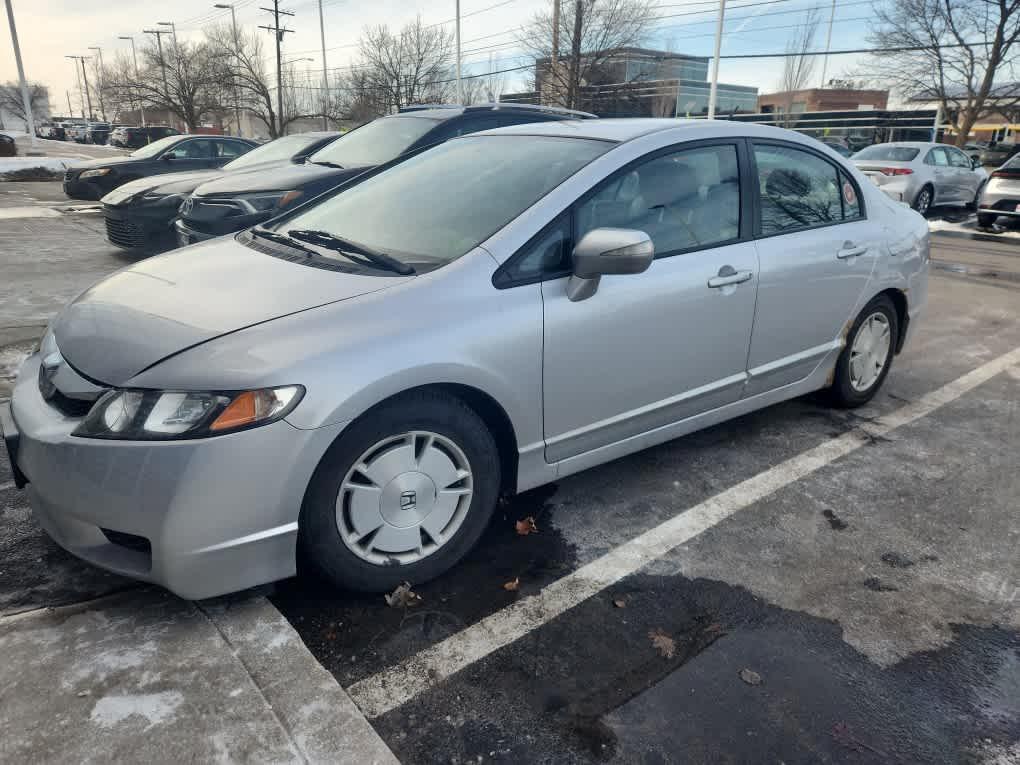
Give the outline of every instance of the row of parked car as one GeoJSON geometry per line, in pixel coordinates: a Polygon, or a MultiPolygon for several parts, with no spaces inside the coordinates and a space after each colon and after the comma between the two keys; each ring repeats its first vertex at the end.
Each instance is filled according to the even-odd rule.
{"type": "Polygon", "coordinates": [[[872,399],[924,311],[929,265],[929,228],[924,218],[881,192],[854,165],[812,138],[780,128],[729,121],[594,118],[561,110],[495,105],[425,109],[384,117],[341,136],[286,137],[223,162],[226,139],[180,135],[122,161],[73,170],[67,189],[100,194],[114,237],[150,218],[165,232],[171,219],[182,240],[216,238],[130,265],[87,289],[54,319],[0,412],[16,485],[32,484],[28,496],[42,526],[64,547],[99,566],[164,586],[186,598],[208,597],[295,575],[300,556],[343,588],[384,592],[437,577],[464,557],[488,527],[500,499],[772,404],[822,389],[836,406],[855,407],[872,399]],[[208,164],[187,173],[131,179],[133,165],[172,170],[191,155],[208,164]]]}
{"type": "Polygon", "coordinates": [[[108,122],[81,122],[70,122],[44,123],[37,127],[36,132],[39,137],[54,140],[65,140],[83,144],[110,145],[122,148],[139,148],[167,136],[181,134],[178,130],[165,126],[142,126],[114,125],[108,122]]]}

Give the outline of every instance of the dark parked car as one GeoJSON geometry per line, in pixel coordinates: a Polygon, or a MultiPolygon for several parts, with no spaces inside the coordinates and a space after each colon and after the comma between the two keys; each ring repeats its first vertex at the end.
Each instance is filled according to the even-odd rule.
{"type": "Polygon", "coordinates": [[[107,144],[112,128],[109,122],[95,122],[89,124],[86,129],[85,142],[89,144],[102,145],[107,144]]]}
{"type": "Polygon", "coordinates": [[[129,182],[113,190],[102,199],[108,240],[124,249],[156,250],[174,246],[176,242],[172,226],[182,200],[192,193],[199,185],[225,173],[255,172],[304,162],[308,156],[337,138],[341,134],[334,131],[319,131],[285,136],[253,149],[219,168],[176,173],[144,178],[129,182]]]}
{"type": "Polygon", "coordinates": [[[6,134],[0,133],[0,157],[5,157],[16,156],[17,153],[15,139],[6,134]]]}
{"type": "Polygon", "coordinates": [[[1010,143],[998,143],[996,144],[991,144],[980,151],[979,159],[982,165],[989,166],[998,166],[1004,163],[1020,152],[1020,144],[1010,143]]]}
{"type": "Polygon", "coordinates": [[[306,201],[376,167],[461,135],[503,126],[563,119],[595,118],[590,114],[557,108],[510,104],[487,104],[465,107],[416,107],[391,116],[379,118],[343,136],[309,157],[306,164],[240,176],[227,176],[203,184],[182,204],[180,217],[175,224],[179,241],[183,245],[242,230],[269,219],[296,203],[306,201]]]}
{"type": "Polygon", "coordinates": [[[145,127],[131,126],[116,127],[110,135],[110,144],[122,148],[140,148],[162,138],[181,134],[178,130],[164,126],[149,126],[145,127]]]}
{"type": "Polygon", "coordinates": [[[74,199],[98,200],[110,191],[132,180],[153,175],[190,170],[198,170],[219,167],[249,151],[257,145],[253,142],[244,139],[213,136],[179,135],[168,137],[150,144],[128,155],[94,160],[77,164],[66,170],[63,183],[64,192],[74,199]]]}

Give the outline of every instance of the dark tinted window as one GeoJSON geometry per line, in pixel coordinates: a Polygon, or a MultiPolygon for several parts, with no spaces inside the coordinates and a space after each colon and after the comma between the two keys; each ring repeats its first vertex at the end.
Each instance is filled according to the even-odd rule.
{"type": "Polygon", "coordinates": [[[945,150],[940,147],[931,149],[924,162],[931,165],[949,167],[949,160],[945,150]]]}
{"type": "Polygon", "coordinates": [[[238,141],[226,140],[220,140],[215,142],[216,156],[222,158],[236,158],[249,151],[251,147],[238,141]]]}
{"type": "Polygon", "coordinates": [[[833,164],[813,154],[792,147],[769,145],[754,145],[760,200],[761,232],[764,236],[842,221],[843,209],[837,171],[833,164]]]}
{"type": "Polygon", "coordinates": [[[948,148],[944,150],[948,153],[950,163],[952,166],[960,168],[972,169],[972,163],[968,157],[957,149],[948,148]]]}
{"type": "Polygon", "coordinates": [[[919,153],[919,149],[917,148],[899,146],[888,144],[880,144],[865,148],[853,155],[854,159],[897,161],[909,162],[915,159],[919,153]]]}
{"type": "Polygon", "coordinates": [[[517,283],[536,280],[550,274],[561,273],[570,268],[570,215],[562,215],[527,245],[501,273],[497,283],[517,283]]]}
{"type": "Polygon", "coordinates": [[[378,119],[348,133],[324,147],[310,157],[310,161],[336,164],[342,167],[353,167],[383,164],[397,157],[406,151],[426,133],[440,124],[436,120],[410,116],[395,116],[378,119]]]}
{"type": "Polygon", "coordinates": [[[590,230],[602,227],[630,228],[644,231],[652,238],[657,256],[682,250],[716,244],[737,238],[739,234],[740,199],[736,147],[731,144],[688,149],[654,158],[607,182],[577,209],[575,230],[578,240],[590,230]]]}
{"type": "Polygon", "coordinates": [[[498,127],[501,123],[495,115],[476,115],[454,118],[442,124],[440,128],[428,136],[428,143],[437,143],[457,137],[498,127]]]}

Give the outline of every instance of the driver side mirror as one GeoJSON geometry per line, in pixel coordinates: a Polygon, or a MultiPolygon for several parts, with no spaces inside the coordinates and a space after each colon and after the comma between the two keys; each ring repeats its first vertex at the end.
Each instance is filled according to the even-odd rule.
{"type": "Polygon", "coordinates": [[[648,234],[639,230],[615,228],[598,228],[590,231],[583,236],[573,250],[573,272],[566,286],[567,298],[573,302],[583,301],[596,293],[602,275],[638,274],[648,269],[654,257],[654,245],[648,234]]]}
{"type": "Polygon", "coordinates": [[[176,155],[173,150],[164,153],[160,158],[165,161],[169,161],[175,159],[176,159],[176,155]]]}

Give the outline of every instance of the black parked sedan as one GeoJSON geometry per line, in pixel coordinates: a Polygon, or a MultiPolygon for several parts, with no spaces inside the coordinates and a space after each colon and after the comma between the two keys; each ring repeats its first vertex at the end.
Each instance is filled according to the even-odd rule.
{"type": "Polygon", "coordinates": [[[181,215],[175,224],[180,244],[184,245],[244,229],[274,217],[292,205],[304,202],[322,193],[335,188],[375,167],[412,154],[457,136],[502,126],[563,119],[594,118],[591,114],[557,108],[510,104],[487,104],[466,107],[412,108],[395,115],[379,118],[343,136],[309,157],[308,162],[302,165],[216,179],[202,185],[181,205],[181,215]]]}
{"type": "Polygon", "coordinates": [[[150,144],[128,155],[94,160],[77,164],[67,169],[64,176],[63,188],[67,196],[75,199],[98,200],[108,192],[129,181],[157,174],[219,167],[257,147],[256,143],[241,138],[195,135],[179,135],[165,138],[150,144]]]}
{"type": "Polygon", "coordinates": [[[172,224],[182,200],[192,193],[202,183],[229,173],[255,172],[304,162],[308,156],[338,137],[341,133],[333,131],[321,131],[285,136],[260,146],[217,169],[173,173],[131,181],[113,190],[102,199],[108,240],[113,244],[126,249],[150,251],[172,248],[176,244],[172,224]]]}

